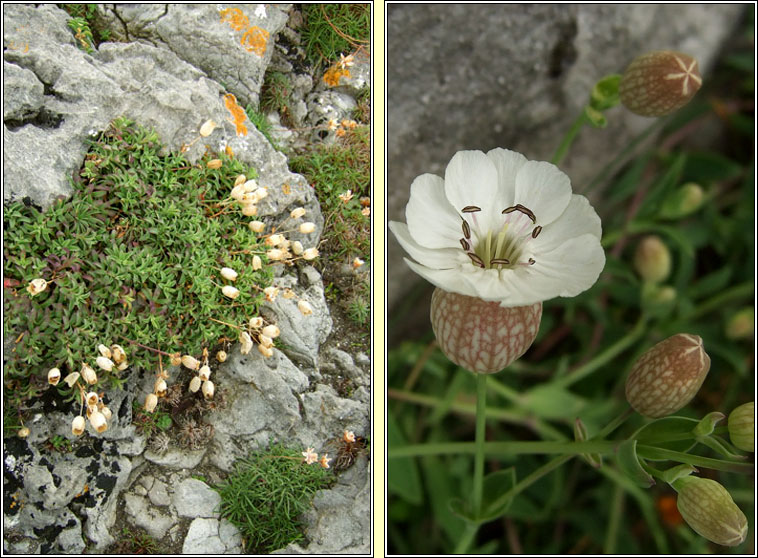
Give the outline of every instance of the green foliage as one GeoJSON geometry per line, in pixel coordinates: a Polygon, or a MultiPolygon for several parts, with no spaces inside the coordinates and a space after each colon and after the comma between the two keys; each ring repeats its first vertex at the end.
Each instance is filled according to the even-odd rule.
{"type": "Polygon", "coordinates": [[[275,71],[271,71],[265,73],[264,82],[261,88],[260,105],[260,113],[275,112],[279,113],[283,120],[288,121],[290,108],[289,109],[290,97],[292,90],[292,85],[289,79],[285,74],[275,71]]]}
{"type": "Polygon", "coordinates": [[[370,316],[370,305],[364,293],[360,293],[355,296],[350,303],[348,310],[348,314],[355,323],[362,326],[368,325],[370,316]]]}
{"type": "Polygon", "coordinates": [[[264,136],[275,149],[280,150],[279,148],[271,136],[272,125],[268,120],[263,112],[257,111],[250,105],[249,105],[244,109],[249,119],[264,136]]]}
{"type": "MultiPolygon", "coordinates": [[[[97,370],[100,386],[119,386],[129,370],[107,372],[95,367],[96,346],[116,343],[125,347],[130,367],[158,370],[158,355],[131,343],[138,343],[159,350],[199,356],[204,348],[213,347],[225,335],[236,337],[236,331],[211,319],[242,325],[255,314],[263,297],[259,290],[272,282],[268,266],[253,272],[251,251],[264,255],[264,249],[238,212],[217,203],[227,197],[237,175],[256,177],[256,171],[225,155],[218,156],[224,163],[216,170],[206,168],[207,156],[194,166],[178,153],[163,154],[158,135],[121,118],[92,142],[82,170],[73,178],[73,197],[55,201],[45,213],[19,202],[8,205],[5,212],[4,272],[6,280],[18,287],[5,292],[4,332],[17,342],[6,356],[4,397],[15,406],[47,389],[47,369],[59,366],[63,375],[80,369],[84,361],[97,370]],[[222,295],[220,267],[233,267],[240,274],[235,284],[242,294],[233,302],[222,295]],[[24,287],[39,276],[50,282],[46,290],[31,298],[24,287]]],[[[62,381],[56,387],[62,395],[72,398],[76,394],[62,381]]]]}
{"type": "Polygon", "coordinates": [[[102,28],[97,21],[97,4],[59,4],[58,6],[66,11],[72,18],[68,20],[67,24],[74,34],[79,44],[80,48],[88,53],[92,53],[100,42],[109,40],[110,36],[110,30],[102,28]]]}
{"type": "Polygon", "coordinates": [[[49,443],[51,447],[55,450],[59,452],[68,452],[72,450],[71,441],[64,437],[59,435],[54,435],[49,439],[49,443]]]}
{"type": "Polygon", "coordinates": [[[236,463],[234,473],[223,483],[215,488],[221,496],[221,515],[235,525],[241,532],[246,542],[246,551],[250,553],[271,552],[303,539],[300,516],[310,507],[312,498],[318,490],[328,487],[333,477],[318,464],[305,464],[300,451],[288,449],[281,445],[274,445],[264,452],[256,453],[236,463]]]}
{"type": "Polygon", "coordinates": [[[136,428],[149,439],[155,433],[159,431],[165,431],[171,428],[173,422],[169,414],[161,408],[159,399],[159,404],[153,412],[146,412],[140,402],[134,400],[132,404],[133,410],[133,416],[132,421],[136,428]]]}
{"type": "Polygon", "coordinates": [[[338,60],[341,53],[346,55],[363,45],[368,45],[370,41],[371,9],[370,4],[303,4],[304,26],[301,34],[305,47],[307,59],[316,66],[324,67],[332,61],[338,60]]]}
{"type": "Polygon", "coordinates": [[[158,554],[162,553],[160,546],[156,540],[146,532],[139,530],[132,531],[129,527],[124,527],[121,534],[121,538],[110,547],[109,552],[115,554],[158,554]]]}

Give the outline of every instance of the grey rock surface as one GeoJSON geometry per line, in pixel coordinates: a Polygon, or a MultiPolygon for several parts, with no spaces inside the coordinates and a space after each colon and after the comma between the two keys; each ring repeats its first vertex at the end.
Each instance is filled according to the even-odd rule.
{"type": "MultiPolygon", "coordinates": [[[[412,179],[424,173],[442,174],[453,154],[459,150],[504,147],[523,153],[528,159],[547,161],[587,100],[592,85],[604,75],[622,72],[635,56],[649,50],[668,49],[684,51],[697,58],[705,76],[721,44],[731,33],[744,6],[732,4],[530,4],[466,5],[460,4],[388,5],[387,24],[388,197],[387,219],[405,221],[404,211],[412,179]]],[[[635,135],[651,122],[617,107],[608,112],[609,125],[605,130],[584,129],[562,166],[577,191],[635,135]]],[[[421,280],[403,263],[403,250],[388,232],[388,306],[391,312],[421,280]]],[[[429,305],[417,304],[418,312],[426,313],[429,305]]]]}
{"type": "Polygon", "coordinates": [[[232,524],[225,520],[221,520],[205,518],[197,518],[192,521],[183,545],[182,554],[240,554],[242,550],[242,542],[240,533],[232,524]]]}
{"type": "Polygon", "coordinates": [[[202,517],[219,517],[219,507],[221,503],[221,498],[219,494],[202,481],[190,478],[183,481],[176,486],[172,498],[172,502],[177,511],[180,516],[193,518],[202,517]]]}
{"type": "Polygon", "coordinates": [[[158,540],[162,540],[177,521],[169,515],[157,510],[151,506],[149,500],[144,497],[134,494],[128,493],[124,495],[125,509],[127,513],[131,517],[134,524],[148,532],[150,536],[158,540]]]}
{"type": "Polygon", "coordinates": [[[43,103],[43,85],[31,71],[3,61],[4,82],[3,87],[4,92],[3,101],[3,121],[18,120],[36,117],[43,103]]]}

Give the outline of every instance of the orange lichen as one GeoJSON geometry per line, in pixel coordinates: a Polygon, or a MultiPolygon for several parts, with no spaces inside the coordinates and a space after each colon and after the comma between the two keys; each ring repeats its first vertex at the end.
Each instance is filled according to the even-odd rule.
{"type": "Polygon", "coordinates": [[[262,28],[255,26],[247,29],[240,40],[241,45],[245,47],[248,52],[254,52],[261,57],[265,54],[269,37],[269,32],[262,28]]]}
{"type": "Polygon", "coordinates": [[[282,191],[284,195],[289,195],[291,192],[291,188],[289,184],[286,183],[281,186],[282,191]]]}
{"type": "Polygon", "coordinates": [[[228,8],[220,11],[221,19],[221,23],[227,22],[233,30],[240,31],[247,27],[249,23],[248,19],[239,8],[228,8]]]}
{"type": "Polygon", "coordinates": [[[334,66],[329,68],[325,73],[323,79],[326,84],[331,87],[335,87],[339,85],[339,81],[341,77],[350,77],[350,73],[349,69],[345,68],[340,68],[338,64],[334,66]]]}
{"type": "Polygon", "coordinates": [[[232,117],[229,121],[236,125],[236,131],[238,136],[247,136],[247,128],[244,123],[246,119],[246,115],[243,109],[237,103],[236,97],[232,94],[226,94],[224,97],[224,103],[226,107],[231,113],[232,117]]]}
{"type": "Polygon", "coordinates": [[[225,152],[228,157],[232,158],[234,157],[234,153],[232,149],[228,144],[225,148],[225,152]]]}

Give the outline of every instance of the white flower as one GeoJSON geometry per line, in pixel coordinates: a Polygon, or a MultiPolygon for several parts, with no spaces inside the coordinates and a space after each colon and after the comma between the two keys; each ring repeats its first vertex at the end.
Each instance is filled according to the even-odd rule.
{"type": "Polygon", "coordinates": [[[304,456],[306,464],[310,464],[314,463],[318,460],[318,456],[315,452],[314,448],[308,447],[305,452],[302,452],[303,457],[304,456]]]}
{"type": "Polygon", "coordinates": [[[599,217],[584,196],[572,194],[569,178],[556,167],[548,162],[529,161],[521,154],[498,148],[489,152],[463,151],[455,154],[447,167],[444,179],[431,174],[421,175],[414,180],[406,213],[408,224],[392,222],[388,225],[403,247],[415,261],[405,260],[413,270],[441,289],[489,301],[498,301],[505,307],[529,305],[558,296],[574,296],[590,288],[596,281],[605,264],[605,255],[600,244],[601,224],[599,217]]]}

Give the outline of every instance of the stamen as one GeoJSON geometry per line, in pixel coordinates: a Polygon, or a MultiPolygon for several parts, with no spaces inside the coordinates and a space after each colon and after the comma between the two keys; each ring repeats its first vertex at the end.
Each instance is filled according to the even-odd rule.
{"type": "Polygon", "coordinates": [[[481,258],[475,254],[471,253],[467,253],[467,254],[474,264],[482,268],[485,268],[485,265],[481,258]]]}
{"type": "Polygon", "coordinates": [[[542,230],[542,226],[536,226],[532,233],[532,238],[537,238],[537,237],[540,233],[542,230]]]}
{"type": "Polygon", "coordinates": [[[465,220],[463,221],[462,222],[462,228],[464,236],[467,240],[471,238],[471,234],[469,225],[465,220]]]}
{"type": "Polygon", "coordinates": [[[505,209],[500,213],[504,214],[508,214],[513,212],[517,210],[517,206],[512,206],[510,207],[505,209]]]}
{"type": "Polygon", "coordinates": [[[464,251],[468,251],[470,248],[468,242],[464,239],[460,239],[460,242],[464,250],[464,251]]]}
{"type": "Polygon", "coordinates": [[[508,259],[500,258],[490,259],[490,264],[493,265],[509,265],[510,261],[508,259]]]}
{"type": "Polygon", "coordinates": [[[462,209],[463,214],[464,213],[472,213],[481,211],[481,208],[476,206],[467,206],[462,209]]]}
{"type": "Polygon", "coordinates": [[[533,212],[524,206],[520,204],[515,205],[515,209],[519,211],[528,216],[531,220],[533,224],[536,223],[536,218],[533,212]]]}
{"type": "Polygon", "coordinates": [[[530,265],[534,265],[536,262],[533,258],[529,258],[528,263],[530,265]]]}

